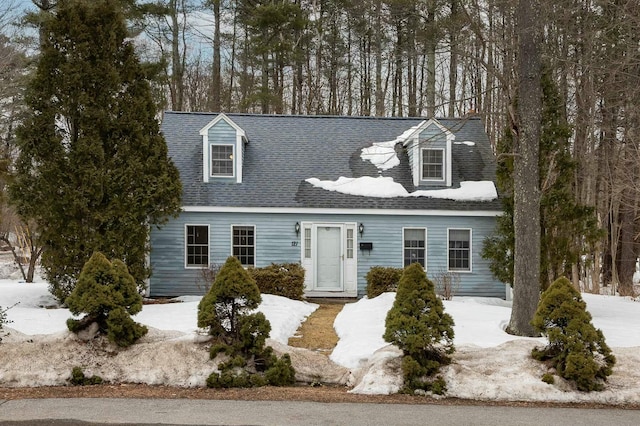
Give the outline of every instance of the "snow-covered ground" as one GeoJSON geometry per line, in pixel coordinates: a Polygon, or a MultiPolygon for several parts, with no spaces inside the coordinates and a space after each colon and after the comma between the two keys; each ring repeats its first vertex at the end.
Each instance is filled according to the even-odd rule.
{"type": "MultiPolygon", "coordinates": [[[[0,281],[0,306],[5,308],[19,303],[6,312],[11,323],[5,325],[3,340],[0,346],[0,386],[65,385],[73,366],[81,366],[87,374],[98,374],[106,380],[180,386],[204,386],[206,378],[215,368],[203,344],[207,337],[196,325],[198,297],[185,297],[178,303],[145,306],[134,319],[150,327],[150,332],[137,344],[126,350],[117,350],[101,341],[83,341],[66,330],[65,320],[71,316],[68,310],[56,307],[55,300],[48,294],[46,283],[27,284],[8,279],[0,281]]],[[[587,401],[614,404],[640,404],[640,302],[627,298],[583,294],[594,323],[603,331],[618,360],[605,391],[585,394],[571,390],[569,385],[557,379],[555,385],[544,384],[540,379],[546,369],[529,356],[531,348],[544,343],[543,339],[517,338],[503,332],[510,315],[510,303],[499,299],[458,297],[445,302],[445,309],[455,319],[455,353],[453,363],[443,369],[449,396],[485,400],[555,401],[587,401]]],[[[308,351],[286,347],[287,340],[317,305],[265,294],[260,309],[272,323],[271,343],[277,351],[291,350],[294,367],[305,370],[304,377],[330,377],[353,386],[353,393],[394,393],[400,386],[399,350],[385,343],[382,337],[386,313],[393,303],[395,293],[386,293],[372,300],[364,299],[346,305],[333,324],[341,340],[329,358],[338,366],[321,360],[321,355],[303,353],[308,351]]]]}

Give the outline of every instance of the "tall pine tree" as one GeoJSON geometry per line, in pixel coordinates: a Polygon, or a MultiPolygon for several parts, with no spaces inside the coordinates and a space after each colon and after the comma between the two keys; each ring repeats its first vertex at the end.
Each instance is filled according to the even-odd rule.
{"type": "MultiPolygon", "coordinates": [[[[570,153],[570,141],[571,131],[563,112],[562,100],[548,70],[544,70],[541,77],[543,101],[539,167],[540,175],[541,201],[541,268],[540,281],[541,289],[545,289],[558,277],[572,274],[572,265],[580,263],[580,256],[588,251],[588,247],[596,242],[600,234],[593,209],[579,204],[573,195],[573,180],[576,163],[570,153]]],[[[498,142],[499,161],[497,171],[498,186],[503,194],[502,198],[504,214],[497,219],[497,227],[495,235],[485,240],[482,255],[492,261],[490,267],[495,277],[504,282],[513,283],[513,256],[515,243],[513,224],[513,140],[510,132],[506,132],[504,137],[498,142]]]]}
{"type": "Polygon", "coordinates": [[[35,73],[27,89],[26,102],[30,113],[18,131],[19,156],[16,166],[16,179],[11,188],[11,196],[21,214],[38,222],[46,249],[41,261],[53,294],[63,301],[72,290],[83,265],[95,251],[100,251],[110,258],[123,260],[140,287],[149,274],[145,259],[149,250],[148,237],[150,226],[161,224],[179,211],[181,191],[178,171],[168,157],[166,144],[161,134],[149,83],[128,36],[126,24],[119,0],[58,0],[55,13],[44,16],[41,26],[41,52],[35,73]]]}

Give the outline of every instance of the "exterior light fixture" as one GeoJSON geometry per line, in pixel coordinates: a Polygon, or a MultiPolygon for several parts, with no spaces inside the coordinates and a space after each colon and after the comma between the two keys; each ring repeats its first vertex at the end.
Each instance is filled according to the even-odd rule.
{"type": "Polygon", "coordinates": [[[294,228],[294,229],[296,233],[296,235],[299,235],[300,231],[300,226],[299,222],[296,222],[294,228]]]}
{"type": "Polygon", "coordinates": [[[364,224],[362,223],[360,223],[358,227],[358,230],[360,234],[360,236],[362,236],[364,231],[364,224]]]}

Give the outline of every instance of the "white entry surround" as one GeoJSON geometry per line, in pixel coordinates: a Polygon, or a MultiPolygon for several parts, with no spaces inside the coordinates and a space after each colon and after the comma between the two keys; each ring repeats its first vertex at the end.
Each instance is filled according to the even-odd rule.
{"type": "Polygon", "coordinates": [[[357,222],[301,222],[301,263],[305,270],[305,295],[313,297],[357,297],[357,222]]]}

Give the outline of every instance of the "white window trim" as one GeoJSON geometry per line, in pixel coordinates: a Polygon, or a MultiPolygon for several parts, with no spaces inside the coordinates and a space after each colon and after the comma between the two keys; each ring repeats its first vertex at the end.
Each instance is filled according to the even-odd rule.
{"type": "Polygon", "coordinates": [[[445,182],[446,178],[447,170],[447,152],[444,148],[440,148],[422,147],[420,150],[419,166],[420,172],[420,180],[426,182],[445,182]],[[442,169],[442,173],[441,178],[424,178],[424,163],[423,159],[424,151],[428,150],[433,151],[442,151],[442,159],[441,163],[442,169]]]}
{"type": "Polygon", "coordinates": [[[249,227],[253,228],[254,246],[253,244],[254,250],[254,261],[253,265],[243,265],[244,268],[251,267],[256,267],[257,263],[257,229],[256,225],[252,224],[230,224],[230,256],[234,256],[233,249],[234,249],[233,236],[233,231],[234,227],[249,227]]]}
{"type": "Polygon", "coordinates": [[[211,261],[211,236],[210,225],[208,224],[186,223],[184,226],[184,263],[185,269],[198,269],[209,268],[211,261]],[[188,265],[188,227],[207,227],[207,235],[208,257],[208,265],[188,265]]]}
{"type": "Polygon", "coordinates": [[[425,254],[425,261],[424,259],[425,264],[424,269],[426,273],[428,266],[428,228],[424,227],[406,226],[408,227],[402,227],[402,232],[401,239],[402,237],[401,246],[401,264],[403,269],[405,267],[404,262],[405,239],[404,234],[405,236],[405,230],[424,230],[425,236],[425,248],[424,246],[425,254]]]}
{"type": "Polygon", "coordinates": [[[209,148],[209,162],[210,178],[215,178],[234,179],[236,176],[237,161],[236,154],[236,148],[235,144],[221,144],[215,143],[217,144],[210,144],[209,148]],[[228,147],[232,147],[232,158],[231,160],[233,168],[233,171],[231,175],[213,174],[213,160],[212,155],[213,147],[228,147]]]}
{"type": "Polygon", "coordinates": [[[457,228],[447,228],[447,243],[446,247],[447,251],[447,261],[446,266],[448,272],[466,274],[473,272],[473,232],[472,228],[457,228]],[[449,246],[450,238],[450,230],[456,230],[469,231],[469,270],[461,269],[450,269],[449,256],[450,250],[449,246]]]}

